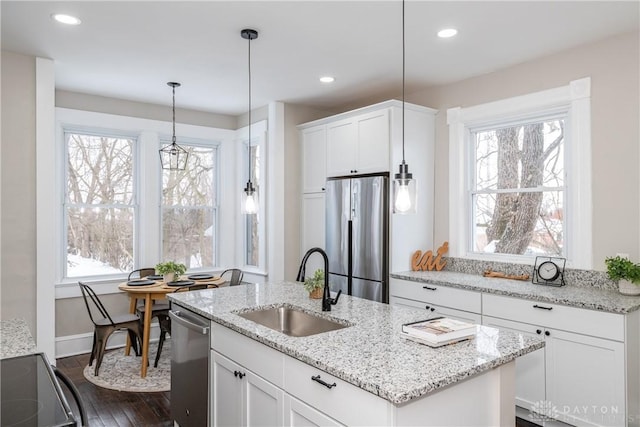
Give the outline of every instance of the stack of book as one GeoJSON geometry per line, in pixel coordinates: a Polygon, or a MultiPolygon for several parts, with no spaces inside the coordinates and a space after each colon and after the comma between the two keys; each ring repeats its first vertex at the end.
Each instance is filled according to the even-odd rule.
{"type": "Polygon", "coordinates": [[[433,347],[437,347],[472,338],[476,335],[476,325],[469,323],[445,317],[439,317],[437,318],[403,324],[401,334],[405,338],[433,347]]]}

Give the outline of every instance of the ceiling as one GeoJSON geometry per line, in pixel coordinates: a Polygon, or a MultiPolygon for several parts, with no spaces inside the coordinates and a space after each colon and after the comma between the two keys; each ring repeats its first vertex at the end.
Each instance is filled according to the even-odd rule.
{"type": "MultiPolygon", "coordinates": [[[[183,84],[176,91],[176,107],[233,115],[245,113],[248,103],[247,95],[248,42],[239,35],[243,27],[259,30],[259,38],[251,42],[253,107],[260,107],[274,100],[331,109],[379,94],[395,93],[395,97],[401,97],[402,59],[402,3],[398,1],[97,1],[4,1],[0,3],[2,50],[54,59],[57,89],[163,105],[171,105],[171,90],[165,83],[173,80],[183,84]],[[66,26],[50,19],[52,13],[70,13],[83,20],[80,26],[66,26]],[[335,76],[335,83],[322,84],[317,79],[324,74],[335,76]]],[[[622,33],[639,30],[639,1],[406,1],[406,87],[408,93],[419,88],[458,81],[622,33]],[[438,39],[435,32],[446,27],[456,27],[460,33],[452,39],[438,39]]]]}

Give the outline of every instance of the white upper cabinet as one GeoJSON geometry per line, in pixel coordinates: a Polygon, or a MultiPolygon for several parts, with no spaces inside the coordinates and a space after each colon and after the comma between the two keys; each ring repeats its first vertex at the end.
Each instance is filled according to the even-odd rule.
{"type": "Polygon", "coordinates": [[[301,130],[302,154],[303,158],[302,163],[303,193],[316,193],[324,191],[326,176],[326,126],[319,125],[301,130]]]}
{"type": "Polygon", "coordinates": [[[389,171],[390,160],[390,142],[389,113],[388,108],[332,122],[327,125],[327,176],[341,176],[389,171]]]}

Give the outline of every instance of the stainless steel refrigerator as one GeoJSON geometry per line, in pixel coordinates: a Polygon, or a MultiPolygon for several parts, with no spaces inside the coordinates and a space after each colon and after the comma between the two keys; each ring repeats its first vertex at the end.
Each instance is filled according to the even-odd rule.
{"type": "Polygon", "coordinates": [[[331,178],[327,180],[326,191],[326,250],[329,260],[329,281],[334,292],[342,289],[343,293],[380,302],[388,303],[388,217],[389,213],[388,194],[388,177],[380,174],[349,178],[331,178]]]}

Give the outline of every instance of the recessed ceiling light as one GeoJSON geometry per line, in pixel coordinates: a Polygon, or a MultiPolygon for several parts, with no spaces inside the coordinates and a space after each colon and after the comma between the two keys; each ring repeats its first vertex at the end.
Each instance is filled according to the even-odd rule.
{"type": "Polygon", "coordinates": [[[331,76],[321,76],[319,80],[323,83],[331,83],[335,81],[335,78],[331,76]]]}
{"type": "Polygon", "coordinates": [[[79,25],[82,21],[78,18],[70,15],[62,14],[55,14],[51,15],[51,17],[58,22],[69,25],[79,25]]]}
{"type": "Polygon", "coordinates": [[[458,32],[456,29],[450,28],[449,29],[445,29],[441,30],[437,33],[438,37],[443,38],[447,38],[455,36],[458,32]]]}

